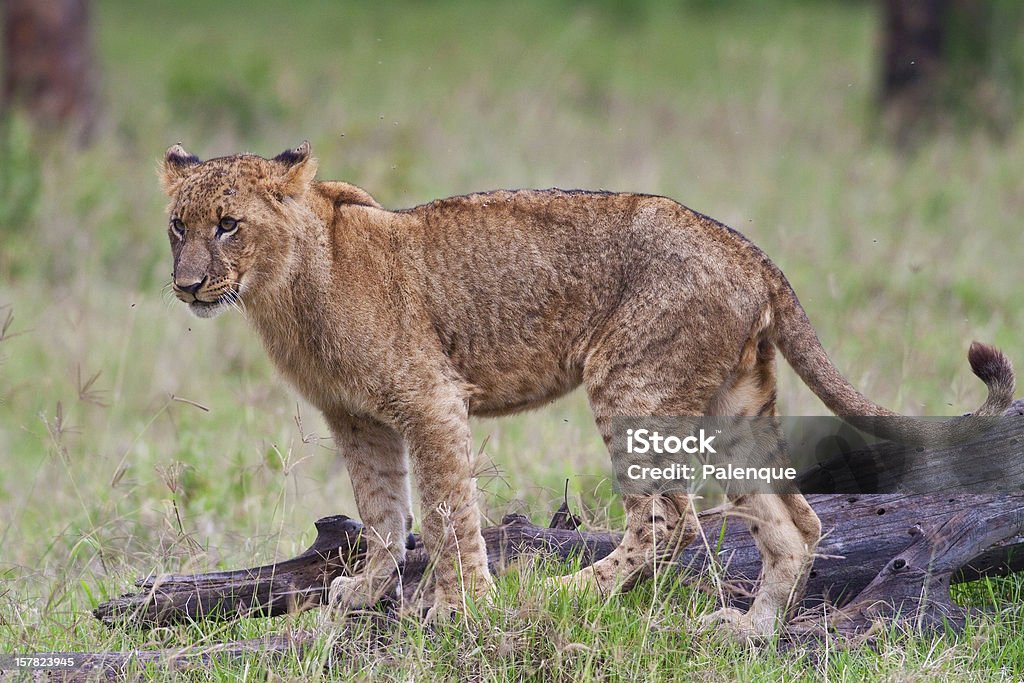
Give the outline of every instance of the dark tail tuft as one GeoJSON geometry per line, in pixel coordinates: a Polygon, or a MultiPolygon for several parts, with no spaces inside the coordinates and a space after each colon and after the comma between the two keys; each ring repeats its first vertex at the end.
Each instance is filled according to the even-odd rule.
{"type": "Polygon", "coordinates": [[[994,347],[974,340],[967,355],[973,372],[988,385],[993,383],[1012,386],[1014,379],[1014,374],[1011,363],[1001,351],[994,347]]]}
{"type": "Polygon", "coordinates": [[[987,386],[989,390],[989,395],[984,406],[974,414],[1000,415],[1009,405],[1013,399],[1015,384],[1015,377],[1012,365],[1008,358],[995,347],[975,341],[971,346],[968,354],[968,358],[973,371],[987,386]]]}

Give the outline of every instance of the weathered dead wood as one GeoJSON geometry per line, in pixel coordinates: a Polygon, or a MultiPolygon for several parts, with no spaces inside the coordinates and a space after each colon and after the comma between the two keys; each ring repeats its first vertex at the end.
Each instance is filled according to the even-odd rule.
{"type": "MultiPolygon", "coordinates": [[[[825,535],[808,581],[805,608],[827,601],[834,605],[859,604],[859,594],[871,585],[869,596],[878,596],[878,575],[901,560],[907,563],[894,568],[904,582],[920,577],[908,568],[926,567],[933,552],[932,566],[944,572],[932,594],[948,600],[948,583],[1024,570],[1024,542],[1020,537],[1024,514],[1024,494],[980,495],[906,496],[892,494],[869,496],[814,495],[808,498],[822,519],[825,535]]],[[[122,623],[146,627],[189,620],[278,615],[322,605],[331,579],[348,571],[361,554],[358,523],[342,515],[317,521],[318,535],[312,546],[298,557],[277,564],[240,571],[181,576],[165,575],[140,581],[141,591],[101,604],[93,613],[107,625],[122,623]]],[[[499,571],[519,557],[547,553],[562,558],[578,556],[587,564],[607,555],[619,541],[619,534],[538,527],[521,516],[508,516],[501,525],[483,530],[493,570],[499,571]]],[[[743,522],[716,509],[700,514],[706,536],[715,547],[711,553],[699,541],[691,546],[679,561],[684,581],[707,575],[705,567],[713,558],[735,602],[742,604],[752,590],[761,562],[743,522]]],[[[426,569],[427,555],[417,538],[401,574],[404,597],[411,599],[426,569]]],[[[908,589],[896,596],[905,610],[907,596],[921,594],[908,589]]]]}
{"type": "Polygon", "coordinates": [[[325,599],[324,588],[336,576],[343,575],[365,549],[360,543],[361,524],[343,515],[321,518],[316,523],[317,537],[308,549],[296,557],[279,563],[241,570],[192,575],[165,574],[138,580],[135,585],[142,590],[101,604],[93,614],[109,626],[117,622],[148,626],[212,618],[228,619],[257,616],[276,616],[317,606],[325,599]]]}
{"type": "MultiPolygon", "coordinates": [[[[848,637],[867,631],[877,620],[903,618],[918,626],[961,625],[966,613],[950,601],[949,584],[1024,570],[1024,494],[992,496],[809,496],[827,532],[809,580],[805,608],[826,602],[841,609],[832,612],[828,628],[848,637]]],[[[145,627],[193,619],[275,615],[321,605],[332,578],[350,569],[361,553],[359,523],[341,515],[317,521],[317,538],[309,549],[292,560],[247,570],[183,576],[168,575],[139,581],[142,591],[102,604],[94,613],[108,625],[127,624],[145,627]]],[[[562,528],[542,528],[515,514],[484,531],[493,570],[499,571],[518,558],[545,553],[565,558],[578,555],[585,564],[608,554],[618,542],[619,534],[581,531],[564,505],[551,522],[562,528]]],[[[315,635],[300,631],[283,636],[233,642],[209,648],[116,652],[87,654],[80,669],[67,675],[114,676],[146,662],[176,671],[205,665],[213,658],[238,658],[260,653],[268,657],[302,651],[315,635]]],[[[698,541],[680,560],[681,579],[688,581],[709,576],[705,566],[713,556],[733,603],[742,604],[750,593],[761,564],[743,522],[716,509],[701,514],[705,535],[718,549],[710,552],[698,541]]],[[[426,570],[426,555],[417,538],[402,573],[404,595],[410,599],[426,570]]],[[[796,638],[821,635],[824,625],[813,609],[794,623],[790,633],[796,638]]]]}
{"type": "MultiPolygon", "coordinates": [[[[949,591],[950,583],[980,571],[977,563],[964,573],[964,558],[974,558],[993,545],[1005,541],[1008,534],[1018,538],[1024,523],[1024,508],[1010,508],[992,516],[989,508],[960,510],[926,532],[915,529],[915,540],[881,569],[874,579],[834,616],[830,626],[845,634],[862,632],[879,620],[905,619],[917,628],[930,629],[949,627],[955,630],[961,629],[970,611],[953,603],[949,591]]],[[[1008,557],[999,567],[1005,571],[1020,567],[1020,557],[1008,557]]],[[[991,550],[982,566],[990,566],[991,550]]]]}
{"type": "MultiPolygon", "coordinates": [[[[807,607],[827,601],[842,608],[832,614],[829,628],[847,637],[866,631],[877,620],[903,618],[920,627],[960,626],[966,613],[949,599],[949,584],[1024,569],[1024,494],[992,496],[809,496],[827,532],[808,584],[807,607]]],[[[274,615],[322,604],[331,578],[350,569],[360,554],[359,523],[341,515],[317,521],[317,538],[309,549],[292,560],[247,570],[183,576],[166,575],[137,582],[145,590],[102,604],[94,613],[106,623],[150,626],[192,619],[274,615]]],[[[58,680],[114,679],[147,664],[176,672],[208,665],[210,661],[258,656],[272,659],[290,653],[301,653],[315,639],[315,633],[300,632],[198,648],[77,654],[80,668],[69,672],[52,672],[58,680]]],[[[551,522],[561,528],[541,528],[516,515],[484,531],[493,570],[498,571],[518,558],[546,552],[564,558],[579,554],[586,563],[610,553],[620,536],[574,529],[578,522],[563,505],[551,522]]],[[[743,523],[715,508],[700,515],[706,537],[720,549],[712,553],[736,602],[743,603],[761,566],[743,523]]],[[[426,556],[417,539],[402,573],[405,596],[411,596],[426,569],[426,556]]],[[[698,541],[679,562],[684,581],[707,575],[708,550],[698,541]]],[[[796,622],[790,632],[796,638],[822,633],[821,619],[810,617],[796,622]]]]}

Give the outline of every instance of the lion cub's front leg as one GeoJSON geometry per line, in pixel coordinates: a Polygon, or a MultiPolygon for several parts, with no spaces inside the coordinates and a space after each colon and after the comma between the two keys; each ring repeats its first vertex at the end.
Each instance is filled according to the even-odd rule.
{"type": "Polygon", "coordinates": [[[422,507],[422,538],[433,565],[434,600],[427,616],[428,620],[442,618],[454,611],[463,612],[466,606],[465,598],[481,599],[486,597],[493,586],[488,567],[486,549],[482,536],[474,469],[475,465],[466,403],[456,388],[441,387],[434,391],[420,393],[415,408],[402,418],[422,507]]]}
{"type": "Polygon", "coordinates": [[[356,609],[370,607],[383,598],[397,598],[397,569],[405,560],[408,527],[411,522],[411,500],[406,452],[403,439],[397,431],[370,419],[356,417],[340,411],[326,415],[340,453],[344,457],[353,488],[360,518],[363,524],[367,550],[362,571],[354,577],[339,577],[332,582],[329,602],[338,609],[356,609]]]}

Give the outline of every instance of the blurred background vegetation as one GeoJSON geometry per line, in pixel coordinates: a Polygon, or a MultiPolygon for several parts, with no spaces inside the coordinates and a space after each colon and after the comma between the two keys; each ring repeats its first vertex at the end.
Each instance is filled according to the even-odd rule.
{"type": "MultiPolygon", "coordinates": [[[[838,365],[867,395],[909,414],[957,414],[981,402],[984,387],[971,376],[964,355],[972,338],[994,342],[1023,364],[1020,219],[1024,206],[1021,3],[1010,1],[690,1],[342,2],[27,0],[33,7],[68,5],[84,12],[60,30],[80,31],[67,62],[19,61],[43,43],[10,26],[21,0],[6,0],[5,106],[0,126],[0,572],[0,613],[12,624],[83,620],[81,609],[140,572],[251,564],[303,548],[319,515],[356,512],[346,478],[319,418],[276,379],[258,343],[237,315],[200,322],[165,292],[171,266],[155,166],[166,147],[178,141],[204,158],[246,150],[269,156],[309,138],[324,177],[353,181],[394,209],[442,196],[498,187],[581,187],[665,194],[738,228],[766,250],[788,275],[838,365]],[[51,74],[68,99],[41,94],[32,73],[51,74]]],[[[561,497],[563,481],[595,526],[614,522],[619,513],[607,479],[610,468],[581,396],[575,395],[538,414],[474,424],[490,516],[521,510],[544,520],[561,497]]],[[[781,406],[789,414],[821,414],[825,408],[786,371],[782,377],[781,406]]]]}

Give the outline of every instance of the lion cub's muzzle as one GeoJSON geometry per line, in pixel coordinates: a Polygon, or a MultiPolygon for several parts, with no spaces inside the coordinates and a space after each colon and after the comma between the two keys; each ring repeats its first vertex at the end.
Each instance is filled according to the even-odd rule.
{"type": "Polygon", "coordinates": [[[211,282],[209,276],[205,275],[197,279],[193,277],[174,277],[172,287],[176,297],[181,301],[189,305],[190,311],[199,317],[212,317],[218,314],[239,300],[239,286],[229,278],[218,278],[211,282]]]}

